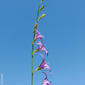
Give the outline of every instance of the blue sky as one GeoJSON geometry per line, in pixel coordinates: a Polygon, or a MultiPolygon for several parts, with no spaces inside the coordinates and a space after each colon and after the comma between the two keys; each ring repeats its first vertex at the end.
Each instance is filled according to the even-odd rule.
{"type": "MultiPolygon", "coordinates": [[[[43,4],[45,5],[45,9],[40,13],[46,13],[47,15],[44,19],[39,22],[39,30],[45,37],[44,41],[45,45],[48,49],[49,55],[46,59],[49,63],[52,69],[52,76],[50,76],[48,71],[46,69],[46,71],[48,75],[48,79],[52,82],[52,85],[85,85],[85,10],[85,1],[83,0],[45,0],[43,4]]],[[[33,26],[35,22],[38,4],[40,0],[0,0],[0,74],[4,72],[4,75],[5,85],[30,85],[31,81],[31,52],[32,34],[33,26]]],[[[44,76],[40,71],[35,73],[34,78],[34,84],[36,85],[40,85],[44,78],[44,76]]],[[[34,59],[35,61],[35,68],[40,64],[41,60],[42,59],[38,56],[36,54],[34,59]]]]}

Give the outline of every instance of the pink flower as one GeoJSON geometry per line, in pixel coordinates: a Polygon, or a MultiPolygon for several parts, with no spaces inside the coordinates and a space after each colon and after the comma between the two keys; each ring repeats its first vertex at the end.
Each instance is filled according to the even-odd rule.
{"type": "Polygon", "coordinates": [[[35,42],[37,39],[41,39],[45,37],[44,36],[40,34],[41,33],[37,30],[36,29],[36,34],[34,40],[35,42]]]}
{"type": "Polygon", "coordinates": [[[46,69],[50,69],[49,70],[51,73],[51,69],[45,60],[46,59],[42,56],[44,55],[39,54],[41,55],[43,59],[41,63],[38,68],[38,70],[46,69]]]}
{"type": "Polygon", "coordinates": [[[45,51],[45,53],[48,57],[48,52],[45,47],[42,41],[40,42],[35,43],[38,45],[39,45],[37,51],[45,51]]]}
{"type": "Polygon", "coordinates": [[[51,82],[49,80],[48,82],[47,75],[44,71],[43,73],[44,73],[46,77],[43,82],[42,85],[51,85],[51,82]]]}
{"type": "Polygon", "coordinates": [[[41,63],[33,72],[35,72],[39,70],[45,69],[49,69],[50,73],[52,72],[51,69],[48,64],[45,60],[44,56],[41,54],[40,55],[43,59],[41,63]]]}

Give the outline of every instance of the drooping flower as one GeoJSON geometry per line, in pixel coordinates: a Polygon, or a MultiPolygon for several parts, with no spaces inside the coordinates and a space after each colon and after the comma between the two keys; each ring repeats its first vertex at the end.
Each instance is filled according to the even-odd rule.
{"type": "Polygon", "coordinates": [[[41,54],[40,54],[43,59],[40,65],[39,64],[38,70],[46,69],[50,69],[49,70],[51,73],[51,69],[45,59],[43,55],[41,54]]]}
{"type": "Polygon", "coordinates": [[[33,72],[34,72],[44,69],[48,69],[50,73],[52,72],[50,67],[46,61],[43,55],[41,53],[40,55],[43,59],[41,63],[33,72]]]}
{"type": "Polygon", "coordinates": [[[45,51],[45,53],[48,57],[48,52],[45,47],[42,41],[40,42],[35,43],[38,45],[39,45],[37,49],[37,51],[45,51]]]}
{"type": "Polygon", "coordinates": [[[36,29],[36,34],[34,40],[35,42],[37,39],[41,39],[45,37],[44,36],[40,34],[41,33],[37,30],[36,29]]]}
{"type": "Polygon", "coordinates": [[[45,72],[41,72],[44,73],[46,77],[45,78],[42,84],[43,85],[51,85],[51,82],[49,80],[48,82],[47,75],[45,72]]]}

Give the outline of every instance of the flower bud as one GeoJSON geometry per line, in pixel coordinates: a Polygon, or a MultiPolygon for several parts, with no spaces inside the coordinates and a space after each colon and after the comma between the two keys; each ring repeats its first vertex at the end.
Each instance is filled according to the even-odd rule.
{"type": "Polygon", "coordinates": [[[42,14],[38,19],[38,21],[44,17],[46,16],[46,14],[42,14]]]}
{"type": "Polygon", "coordinates": [[[41,3],[45,0],[41,0],[40,3],[41,3]]]}
{"type": "Polygon", "coordinates": [[[41,12],[44,7],[44,5],[42,5],[40,9],[41,12]]]}
{"type": "Polygon", "coordinates": [[[36,32],[37,26],[39,24],[35,23],[33,31],[34,34],[35,30],[36,32]]]}

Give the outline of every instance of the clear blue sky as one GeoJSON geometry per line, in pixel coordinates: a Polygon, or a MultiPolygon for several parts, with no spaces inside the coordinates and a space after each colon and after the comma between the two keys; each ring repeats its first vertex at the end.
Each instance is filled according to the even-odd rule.
{"type": "MultiPolygon", "coordinates": [[[[39,26],[39,30],[45,37],[44,41],[49,53],[47,60],[50,64],[52,71],[52,76],[50,76],[48,71],[47,70],[49,80],[52,82],[52,85],[85,85],[85,0],[45,0],[44,5],[45,3],[45,8],[42,13],[45,12],[47,15],[44,19],[40,21],[39,26]]],[[[5,77],[5,85],[30,85],[31,79],[31,49],[32,35],[32,31],[35,20],[38,4],[40,0],[0,0],[0,73],[4,73],[5,77]]],[[[44,79],[44,75],[40,71],[35,73],[34,77],[34,81],[35,85],[41,85],[40,82],[44,79]]],[[[41,60],[42,59],[38,56],[37,56],[33,59],[35,59],[35,65],[38,66],[41,60]]]]}

